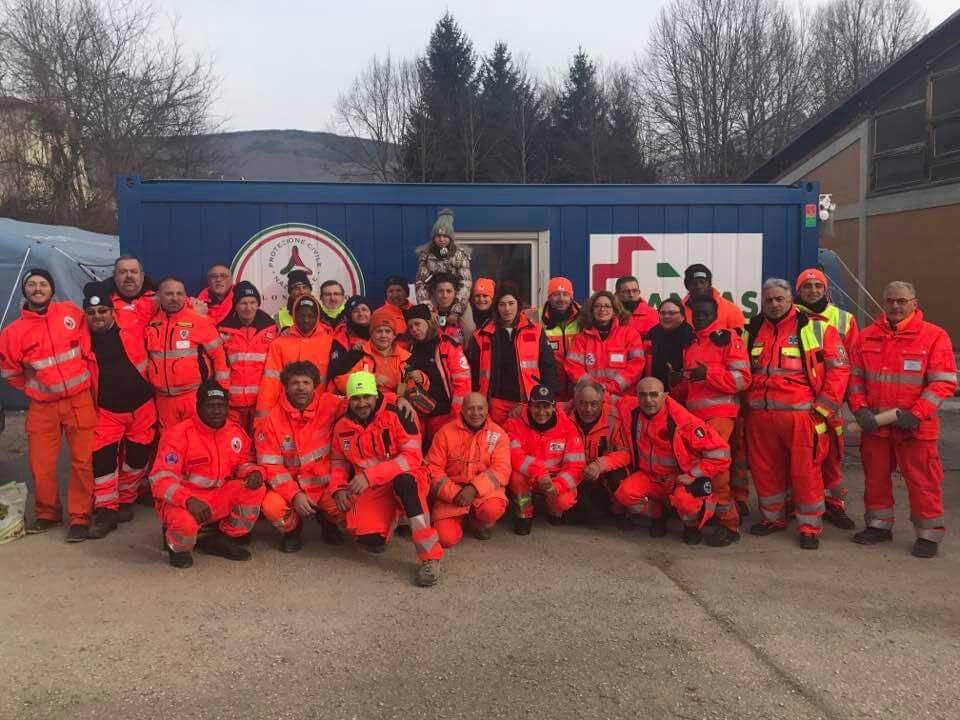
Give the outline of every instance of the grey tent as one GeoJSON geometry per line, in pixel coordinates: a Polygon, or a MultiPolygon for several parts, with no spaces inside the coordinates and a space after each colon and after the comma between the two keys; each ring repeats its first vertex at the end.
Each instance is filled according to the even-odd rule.
{"type": "MultiPolygon", "coordinates": [[[[0,308],[3,314],[0,327],[4,327],[18,317],[23,300],[20,289],[21,272],[30,267],[42,267],[50,271],[56,282],[56,300],[69,300],[79,305],[83,298],[82,287],[91,280],[103,278],[111,274],[113,264],[119,253],[119,242],[116,236],[95,233],[71,227],[35,224],[0,218],[0,308]]],[[[4,384],[0,391],[0,397],[8,408],[25,408],[25,398],[4,384]]]]}

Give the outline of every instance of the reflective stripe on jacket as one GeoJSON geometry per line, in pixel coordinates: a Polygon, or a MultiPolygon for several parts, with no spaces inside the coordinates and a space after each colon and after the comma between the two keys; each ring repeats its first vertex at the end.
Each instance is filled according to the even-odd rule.
{"type": "Polygon", "coordinates": [[[701,364],[706,367],[706,379],[693,381],[687,378],[677,387],[671,389],[671,395],[682,403],[685,408],[701,419],[737,417],[740,407],[740,395],[750,384],[750,366],[745,344],[738,334],[722,327],[718,321],[707,328],[696,333],[693,343],[683,350],[683,371],[692,371],[701,364]]]}
{"type": "Polygon", "coordinates": [[[169,315],[162,310],[158,311],[145,328],[146,347],[148,354],[148,379],[160,395],[176,396],[197,390],[202,380],[200,364],[205,362],[208,379],[214,379],[226,387],[230,375],[220,335],[209,319],[195,312],[187,304],[180,311],[169,315]]]}
{"type": "Polygon", "coordinates": [[[588,375],[603,385],[608,393],[617,397],[631,394],[644,371],[645,355],[641,336],[632,326],[622,324],[616,318],[606,338],[602,339],[596,328],[586,328],[581,330],[566,357],[566,370],[571,382],[576,383],[584,374],[588,375]]]}
{"type": "Polygon", "coordinates": [[[255,406],[270,344],[279,336],[279,331],[271,318],[264,312],[258,311],[251,326],[243,326],[235,315],[230,316],[217,327],[224,342],[224,348],[230,372],[228,389],[230,407],[247,408],[255,406]]]}
{"type": "Polygon", "coordinates": [[[603,403],[598,421],[585,433],[578,419],[573,400],[565,406],[564,410],[575,426],[583,442],[587,464],[598,461],[603,473],[629,466],[630,457],[625,447],[620,445],[622,438],[621,418],[616,406],[607,402],[603,403]]]}
{"type": "Polygon", "coordinates": [[[537,429],[530,424],[527,406],[523,406],[520,416],[508,419],[505,428],[510,438],[511,464],[513,471],[534,481],[546,474],[550,475],[554,486],[559,493],[575,489],[581,482],[586,460],[582,438],[577,429],[560,407],[556,407],[556,424],[545,430],[537,429]]]}
{"type": "Polygon", "coordinates": [[[45,312],[39,313],[23,308],[19,317],[0,333],[0,376],[13,387],[24,392],[32,400],[49,402],[77,395],[91,387],[91,372],[88,364],[93,354],[83,312],[71,302],[50,302],[45,312]]]}

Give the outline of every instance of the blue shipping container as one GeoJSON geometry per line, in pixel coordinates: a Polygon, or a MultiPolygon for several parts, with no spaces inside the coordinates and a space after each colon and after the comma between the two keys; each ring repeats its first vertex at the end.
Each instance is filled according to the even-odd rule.
{"type": "Polygon", "coordinates": [[[413,280],[416,269],[415,248],[429,239],[430,230],[440,208],[449,207],[455,213],[457,241],[472,248],[474,275],[516,280],[529,301],[542,302],[548,278],[562,274],[573,281],[578,298],[612,284],[618,275],[638,275],[643,292],[656,304],[662,296],[683,292],[682,275],[685,265],[702,261],[714,270],[714,284],[752,315],[757,311],[759,286],[766,277],[795,278],[800,270],[817,262],[818,232],[816,213],[819,188],[814,182],[795,186],[755,185],[554,186],[346,184],[169,180],[145,181],[136,176],[117,179],[121,251],[139,256],[154,279],[168,273],[182,276],[192,293],[201,288],[206,268],[215,262],[233,266],[235,276],[254,280],[264,293],[266,309],[278,307],[285,299],[285,273],[300,266],[320,280],[336,277],[352,292],[366,291],[374,302],[382,300],[382,279],[394,273],[413,280]]]}

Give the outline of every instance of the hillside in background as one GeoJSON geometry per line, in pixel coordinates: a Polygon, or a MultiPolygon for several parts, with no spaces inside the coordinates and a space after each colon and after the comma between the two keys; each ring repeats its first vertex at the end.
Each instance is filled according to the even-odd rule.
{"type": "Polygon", "coordinates": [[[356,161],[365,157],[369,141],[339,136],[331,133],[293,130],[260,130],[222,133],[212,137],[213,149],[221,159],[218,163],[223,179],[314,181],[375,181],[377,180],[356,161]]]}

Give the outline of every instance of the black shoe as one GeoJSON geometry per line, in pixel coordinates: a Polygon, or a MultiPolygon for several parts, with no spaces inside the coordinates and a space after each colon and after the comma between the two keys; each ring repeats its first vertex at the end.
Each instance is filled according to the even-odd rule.
{"type": "Polygon", "coordinates": [[[742,524],[745,518],[750,517],[750,509],[748,503],[745,501],[736,501],[736,507],[738,514],[740,518],[740,523],[742,524]]]}
{"type": "Polygon", "coordinates": [[[385,552],[386,548],[386,540],[383,535],[373,533],[358,536],[356,540],[366,551],[372,554],[381,554],[385,552]]]}
{"type": "Polygon", "coordinates": [[[317,515],[318,521],[321,526],[321,535],[324,543],[330,545],[341,545],[344,540],[343,534],[338,526],[318,513],[317,515]]]}
{"type": "Polygon", "coordinates": [[[281,552],[286,553],[294,553],[300,551],[302,547],[301,531],[302,525],[298,525],[295,529],[282,535],[281,539],[280,548],[281,552]]]}
{"type": "Polygon", "coordinates": [[[824,518],[832,524],[837,527],[844,530],[852,530],[856,528],[856,524],[847,514],[844,508],[839,506],[832,506],[828,503],[825,507],[824,518]]]}
{"type": "Polygon", "coordinates": [[[866,545],[874,545],[883,542],[891,542],[893,538],[891,530],[872,527],[868,526],[863,530],[857,533],[852,537],[852,541],[857,544],[866,545]]]}
{"type": "Polygon", "coordinates": [[[729,529],[728,527],[722,525],[717,527],[715,532],[706,537],[706,544],[711,547],[725,547],[737,542],[740,540],[740,533],[729,529]]]}
{"type": "Polygon", "coordinates": [[[62,521],[58,520],[40,519],[36,519],[33,523],[27,526],[26,531],[27,534],[40,534],[45,533],[51,529],[61,525],[62,521]]]}
{"type": "Polygon", "coordinates": [[[760,536],[767,536],[777,532],[781,532],[785,530],[785,526],[780,526],[765,522],[759,522],[751,526],[749,530],[751,535],[760,536]]]}
{"type": "Polygon", "coordinates": [[[556,516],[546,512],[546,519],[549,524],[556,526],[564,524],[564,516],[562,515],[556,516]]]}
{"type": "Polygon", "coordinates": [[[488,526],[482,527],[471,525],[471,533],[476,540],[486,541],[491,539],[493,535],[493,526],[488,526]]]}
{"type": "Polygon", "coordinates": [[[394,529],[394,534],[399,537],[412,537],[412,532],[411,528],[409,524],[400,524],[394,529]]]}
{"type": "Polygon", "coordinates": [[[682,538],[684,543],[690,545],[698,545],[702,540],[702,535],[700,529],[693,527],[684,527],[682,538]]]}
{"type": "Polygon", "coordinates": [[[169,564],[174,567],[180,569],[185,569],[193,566],[193,558],[191,552],[177,552],[170,550],[169,553],[169,564]]]}
{"type": "Polygon", "coordinates": [[[102,509],[95,512],[93,522],[88,531],[88,539],[101,539],[117,528],[117,511],[110,509],[102,509]]]}
{"type": "Polygon", "coordinates": [[[519,518],[515,520],[514,527],[514,533],[521,536],[526,536],[530,534],[533,523],[533,518],[519,518]]]}
{"type": "Polygon", "coordinates": [[[252,540],[252,532],[245,533],[247,534],[234,538],[234,542],[238,545],[242,547],[247,547],[251,544],[252,540]]]}
{"type": "Polygon", "coordinates": [[[800,533],[799,538],[799,545],[802,549],[811,550],[815,550],[819,548],[820,542],[818,536],[808,533],[800,533]]]}
{"type": "Polygon", "coordinates": [[[652,520],[648,530],[650,537],[657,538],[664,537],[667,533],[667,522],[666,517],[660,517],[652,520]]]}
{"type": "Polygon", "coordinates": [[[938,543],[921,538],[917,538],[912,548],[911,553],[914,557],[925,559],[934,558],[938,552],[938,543]]]}
{"type": "Polygon", "coordinates": [[[245,561],[251,559],[251,554],[249,550],[241,547],[230,537],[218,531],[198,540],[197,550],[205,554],[212,555],[235,561],[245,561]]]}
{"type": "Polygon", "coordinates": [[[71,543],[77,543],[87,540],[89,536],[89,525],[83,525],[75,524],[69,526],[66,538],[66,542],[71,543]]]}
{"type": "Polygon", "coordinates": [[[117,511],[116,520],[117,523],[125,523],[130,521],[134,518],[133,504],[121,503],[117,511]]]}

